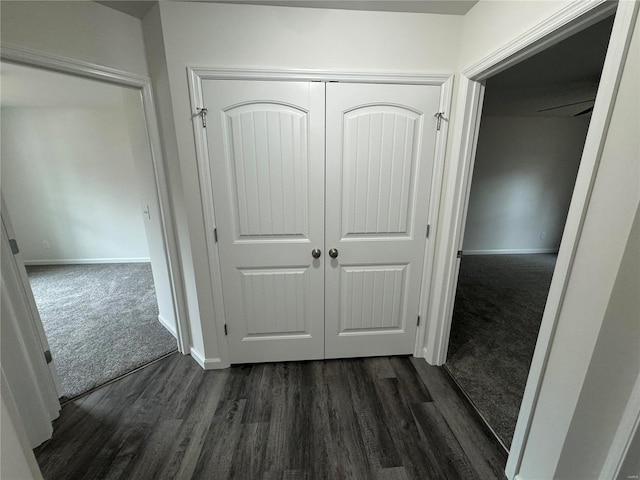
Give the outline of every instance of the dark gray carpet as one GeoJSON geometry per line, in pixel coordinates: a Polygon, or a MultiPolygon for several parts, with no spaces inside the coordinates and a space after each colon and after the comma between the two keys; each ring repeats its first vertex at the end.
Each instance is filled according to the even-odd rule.
{"type": "Polygon", "coordinates": [[[453,317],[448,357],[446,365],[454,377],[506,446],[510,447],[546,300],[557,256],[553,254],[531,255],[483,255],[463,256],[461,264],[453,317]]]}
{"type": "Polygon", "coordinates": [[[176,340],[158,321],[158,310],[150,264],[144,263],[129,264],[70,265],[60,266],[35,266],[27,267],[29,278],[59,376],[64,395],[69,398],[74,397],[132,370],[176,349],[176,340]]]}

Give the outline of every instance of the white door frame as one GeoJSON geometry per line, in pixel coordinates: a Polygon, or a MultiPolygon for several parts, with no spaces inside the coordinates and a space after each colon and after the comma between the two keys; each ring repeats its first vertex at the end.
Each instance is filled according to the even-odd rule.
{"type": "Polygon", "coordinates": [[[13,63],[70,74],[81,77],[98,80],[116,85],[137,88],[141,94],[148,138],[155,176],[155,181],[159,205],[166,265],[168,269],[176,327],[178,350],[183,354],[190,353],[190,332],[188,323],[183,281],[181,273],[174,218],[169,193],[165,162],[162,154],[160,138],[150,78],[71,58],[37,51],[27,48],[2,43],[0,51],[0,60],[13,63]]]}
{"type": "Polygon", "coordinates": [[[13,251],[10,241],[14,236],[10,220],[6,215],[4,199],[0,199],[3,207],[0,215],[2,264],[1,274],[2,330],[2,365],[3,381],[11,379],[9,390],[14,390],[21,401],[21,419],[28,437],[31,449],[50,438],[53,432],[52,421],[59,416],[60,406],[59,398],[60,391],[55,370],[55,362],[50,363],[46,360],[45,353],[49,348],[27,279],[20,252],[13,251]]]}
{"type": "Polygon", "coordinates": [[[445,221],[439,236],[436,256],[438,263],[435,269],[428,320],[429,327],[425,340],[425,358],[430,364],[443,365],[446,360],[459,267],[457,252],[462,245],[484,93],[483,83],[486,79],[582,30],[617,11],[598,91],[554,273],[506,469],[507,478],[513,479],[518,473],[528,437],[554,334],[572,267],[606,135],[632,34],[639,5],[635,2],[622,1],[618,3],[599,0],[592,2],[574,2],[540,24],[461,73],[453,134],[452,164],[443,201],[442,217],[445,221]]]}
{"type": "MultiPolygon", "coordinates": [[[[222,291],[222,280],[220,270],[219,255],[214,232],[216,226],[206,133],[199,110],[205,108],[202,90],[202,80],[244,80],[332,82],[390,84],[425,85],[441,86],[439,111],[444,113],[441,128],[437,133],[433,173],[428,216],[428,222],[431,228],[429,239],[426,243],[419,315],[425,319],[429,302],[430,282],[435,250],[435,230],[439,211],[442,182],[454,76],[445,74],[397,74],[336,72],[309,70],[275,70],[229,69],[202,67],[187,67],[187,71],[200,186],[204,213],[205,229],[209,267],[215,308],[215,322],[221,361],[223,366],[229,365],[229,355],[225,332],[225,318],[222,291]]],[[[414,356],[422,356],[426,322],[421,322],[417,329],[414,356]]]]}

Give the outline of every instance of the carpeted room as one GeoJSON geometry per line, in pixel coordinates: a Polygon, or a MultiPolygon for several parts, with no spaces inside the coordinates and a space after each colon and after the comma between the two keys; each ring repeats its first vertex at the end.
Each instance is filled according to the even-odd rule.
{"type": "Polygon", "coordinates": [[[61,397],[72,398],[176,350],[175,336],[158,321],[171,306],[163,289],[162,243],[149,238],[158,220],[141,175],[145,168],[138,165],[149,159],[139,152],[139,129],[136,120],[142,113],[140,101],[135,92],[119,87],[45,71],[3,63],[2,116],[2,186],[3,198],[23,258],[61,388],[61,397]]]}
{"type": "Polygon", "coordinates": [[[506,449],[510,448],[562,237],[612,26],[614,18],[608,17],[579,33],[491,78],[487,82],[470,193],[446,368],[506,449]]]}

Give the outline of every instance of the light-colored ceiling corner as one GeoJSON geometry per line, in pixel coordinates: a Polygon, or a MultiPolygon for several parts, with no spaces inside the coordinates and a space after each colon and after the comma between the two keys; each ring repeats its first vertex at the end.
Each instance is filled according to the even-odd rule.
{"type": "Polygon", "coordinates": [[[121,0],[119,1],[98,1],[94,2],[121,12],[137,18],[142,19],[158,1],[121,0]]]}
{"type": "MultiPolygon", "coordinates": [[[[171,1],[237,4],[250,5],[273,6],[332,9],[370,11],[377,11],[458,15],[464,15],[480,0],[159,0],[163,1],[171,1]]],[[[157,2],[153,1],[121,0],[119,1],[96,1],[100,4],[138,18],[142,19],[157,2]]]]}

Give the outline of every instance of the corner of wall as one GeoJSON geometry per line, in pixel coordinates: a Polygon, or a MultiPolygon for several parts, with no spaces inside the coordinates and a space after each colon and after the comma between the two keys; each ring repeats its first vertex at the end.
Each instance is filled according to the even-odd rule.
{"type": "MultiPolygon", "coordinates": [[[[166,174],[169,184],[170,198],[175,218],[177,240],[180,258],[181,273],[184,279],[184,293],[187,305],[187,314],[191,336],[190,340],[192,349],[197,352],[204,351],[205,347],[198,301],[195,276],[193,270],[193,262],[190,237],[184,195],[182,176],[180,165],[175,122],[164,41],[161,9],[159,4],[154,6],[144,18],[142,24],[146,54],[152,82],[160,132],[162,150],[167,170],[166,174]]],[[[205,358],[196,354],[196,358],[205,358]]]]}

